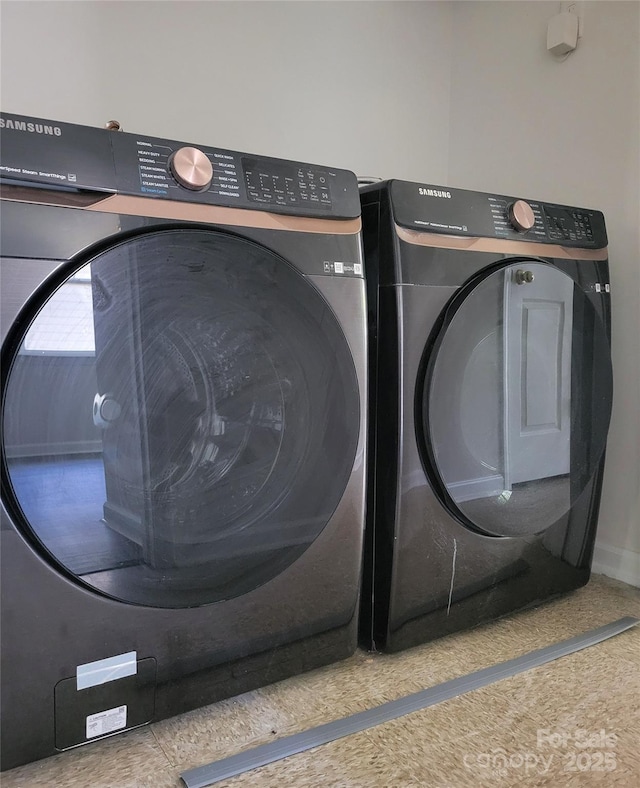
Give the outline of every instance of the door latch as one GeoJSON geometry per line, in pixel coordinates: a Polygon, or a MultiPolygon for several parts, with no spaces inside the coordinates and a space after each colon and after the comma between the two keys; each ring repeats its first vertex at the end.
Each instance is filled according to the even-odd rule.
{"type": "Polygon", "coordinates": [[[104,429],[108,428],[112,423],[118,419],[121,413],[121,406],[111,394],[98,394],[95,395],[93,406],[93,421],[96,427],[104,429]]]}
{"type": "Polygon", "coordinates": [[[534,281],[534,276],[533,272],[528,270],[518,269],[515,273],[515,282],[519,285],[531,283],[534,281]]]}

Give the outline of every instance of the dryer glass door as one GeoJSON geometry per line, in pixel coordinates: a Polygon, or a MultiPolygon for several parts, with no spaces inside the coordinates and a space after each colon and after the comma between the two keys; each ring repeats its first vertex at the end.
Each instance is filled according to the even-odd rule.
{"type": "Polygon", "coordinates": [[[591,299],[566,273],[543,261],[519,260],[477,278],[461,288],[446,309],[443,323],[427,354],[426,373],[417,403],[423,461],[442,501],[455,516],[469,527],[491,536],[520,536],[542,532],[568,512],[593,478],[604,451],[611,409],[612,377],[609,345],[605,326],[591,299]]]}
{"type": "Polygon", "coordinates": [[[11,360],[4,398],[5,459],[16,512],[27,538],[66,574],[105,594],[129,602],[168,608],[199,605],[243,594],[267,582],[297,559],[322,532],[340,501],[353,468],[359,431],[359,396],[355,369],[346,340],[333,312],[316,288],[285,260],[256,243],[218,231],[183,227],[136,235],[72,266],[62,284],[30,304],[31,318],[11,360]]]}

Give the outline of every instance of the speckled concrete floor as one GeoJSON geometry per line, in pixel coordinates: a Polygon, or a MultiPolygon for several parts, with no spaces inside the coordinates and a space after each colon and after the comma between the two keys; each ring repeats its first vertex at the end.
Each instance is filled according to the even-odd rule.
{"type": "MultiPolygon", "coordinates": [[[[596,646],[468,694],[217,784],[221,788],[339,787],[344,788],[461,788],[481,786],[579,786],[597,784],[634,788],[640,784],[640,626],[596,646]]],[[[369,655],[360,651],[346,661],[155,724],[4,773],[0,781],[2,788],[177,788],[181,771],[349,714],[558,642],[627,615],[640,616],[640,590],[596,575],[586,587],[540,607],[394,655],[369,655]]]]}

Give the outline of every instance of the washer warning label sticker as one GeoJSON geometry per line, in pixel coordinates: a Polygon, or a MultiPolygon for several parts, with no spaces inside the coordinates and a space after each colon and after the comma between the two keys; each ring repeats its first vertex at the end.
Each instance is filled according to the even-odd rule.
{"type": "Polygon", "coordinates": [[[127,706],[125,705],[87,716],[86,721],[86,738],[88,739],[106,734],[126,727],[127,706]]]}

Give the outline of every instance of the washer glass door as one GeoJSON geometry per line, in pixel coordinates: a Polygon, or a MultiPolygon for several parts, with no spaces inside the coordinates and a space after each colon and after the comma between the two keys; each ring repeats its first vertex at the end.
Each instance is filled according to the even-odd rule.
{"type": "Polygon", "coordinates": [[[595,475],[604,451],[612,400],[612,371],[606,328],[590,299],[567,274],[545,261],[509,260],[503,267],[473,279],[457,293],[447,307],[441,327],[425,353],[423,368],[426,372],[416,401],[422,462],[442,502],[464,525],[491,536],[519,536],[543,532],[569,511],[595,475]]]}
{"type": "Polygon", "coordinates": [[[132,237],[70,267],[65,282],[29,303],[30,316],[9,366],[4,395],[4,457],[16,516],[26,537],[62,571],[94,589],[123,601],[162,607],[185,607],[213,602],[251,591],[284,570],[320,535],[340,501],[353,468],[359,431],[359,396],[355,370],[346,339],[329,305],[310,282],[281,257],[246,239],[209,229],[181,228],[154,231],[132,237]]]}

